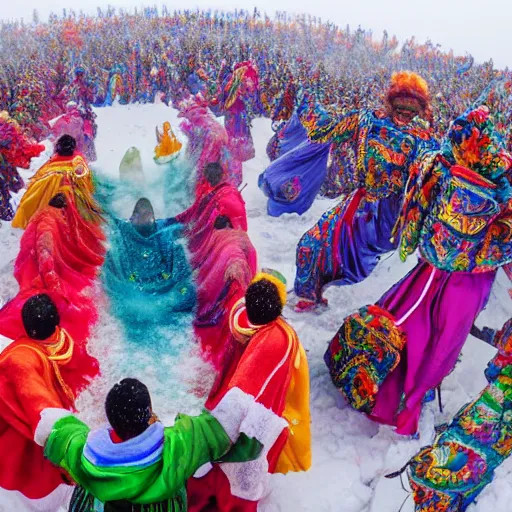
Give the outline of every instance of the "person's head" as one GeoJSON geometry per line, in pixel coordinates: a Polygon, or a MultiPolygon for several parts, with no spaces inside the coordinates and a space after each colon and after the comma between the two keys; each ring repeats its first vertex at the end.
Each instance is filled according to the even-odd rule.
{"type": "Polygon", "coordinates": [[[214,229],[217,230],[227,229],[231,229],[234,227],[233,226],[229,217],[225,215],[219,215],[215,220],[214,225],[214,229]]]}
{"type": "Polygon", "coordinates": [[[69,101],[66,105],[66,108],[67,112],[71,112],[79,107],[77,103],[73,101],[69,101]]]}
{"type": "Polygon", "coordinates": [[[136,379],[132,378],[126,378],[113,386],[107,396],[105,404],[105,409],[108,421],[119,438],[124,441],[134,438],[141,434],[150,426],[153,415],[152,409],[151,398],[148,389],[143,383],[136,379]]]}
{"type": "Polygon", "coordinates": [[[420,76],[415,73],[406,71],[394,73],[391,80],[391,84],[386,97],[389,113],[394,122],[399,125],[404,125],[408,124],[418,115],[425,115],[429,109],[430,97],[428,86],[425,80],[420,76]]]}
{"type": "Polygon", "coordinates": [[[65,134],[58,139],[55,147],[56,153],[60,156],[72,156],[76,148],[76,140],[71,135],[65,134]]]}
{"type": "Polygon", "coordinates": [[[28,299],[22,307],[22,321],[26,332],[29,337],[36,340],[45,340],[54,334],[60,322],[60,317],[56,306],[50,297],[46,294],[38,294],[28,299]]]}
{"type": "Polygon", "coordinates": [[[245,305],[249,321],[255,325],[265,325],[270,323],[277,319],[282,313],[283,308],[286,302],[286,289],[285,285],[281,280],[274,276],[266,273],[259,273],[254,279],[247,289],[245,296],[245,305]]]}
{"type": "Polygon", "coordinates": [[[148,236],[155,232],[156,228],[154,212],[151,202],[146,198],[140,198],[136,204],[130,220],[134,228],[143,236],[148,236]]]}
{"type": "Polygon", "coordinates": [[[220,184],[223,178],[223,170],[219,162],[217,162],[207,164],[204,170],[204,176],[208,183],[213,187],[214,187],[220,184]]]}
{"type": "Polygon", "coordinates": [[[75,69],[75,76],[80,79],[84,77],[85,75],[85,69],[82,67],[80,66],[75,69]]]}
{"type": "Polygon", "coordinates": [[[48,205],[58,209],[65,208],[67,205],[67,199],[64,193],[59,193],[52,197],[48,205]]]}

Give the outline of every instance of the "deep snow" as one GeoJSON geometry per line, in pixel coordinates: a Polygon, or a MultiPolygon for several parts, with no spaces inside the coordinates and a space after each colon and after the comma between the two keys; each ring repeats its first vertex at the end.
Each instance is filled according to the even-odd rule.
{"type": "MultiPolygon", "coordinates": [[[[422,416],[420,441],[399,437],[388,427],[376,425],[347,406],[332,385],[323,361],[323,355],[327,345],[346,315],[363,305],[373,303],[392,285],[415,265],[415,256],[403,264],[395,254],[384,259],[366,281],[355,286],[328,289],[329,308],[321,313],[297,314],[287,307],[285,315],[297,332],[308,353],[311,378],[311,399],[313,443],[313,467],[308,473],[273,476],[271,493],[259,504],[260,511],[369,512],[379,477],[403,466],[410,456],[432,439],[434,425],[449,420],[465,402],[475,397],[486,384],[483,371],[494,350],[470,337],[464,348],[461,362],[442,385],[444,414],[439,413],[436,402],[427,405],[422,416]]],[[[89,348],[100,360],[103,374],[79,400],[80,416],[95,426],[104,421],[102,406],[106,392],[115,381],[125,376],[140,377],[150,388],[157,414],[166,422],[172,422],[175,412],[196,413],[200,410],[211,376],[209,369],[197,356],[189,327],[164,333],[161,347],[146,347],[143,338],[139,344],[129,343],[124,339],[119,323],[108,311],[108,303],[99,286],[94,290],[100,310],[100,319],[89,348]],[[166,348],[166,343],[173,344],[173,355],[166,348]]],[[[178,213],[182,205],[164,204],[160,182],[167,168],[156,165],[152,159],[155,143],[155,126],[169,120],[181,141],[186,142],[178,127],[177,111],[160,104],[149,105],[116,106],[98,110],[97,162],[91,167],[100,175],[117,178],[119,164],[126,150],[133,145],[140,149],[147,185],[140,188],[140,195],[152,199],[157,217],[178,213]]],[[[320,197],[303,217],[294,214],[272,219],[266,213],[266,199],[257,186],[258,175],[269,163],[264,149],[272,133],[269,120],[256,119],[252,131],[256,147],[256,158],[244,165],[244,181],[248,184],[243,192],[249,219],[249,234],[258,251],[260,267],[274,267],[287,277],[289,290],[293,285],[296,244],[300,238],[334,202],[320,197]]],[[[16,294],[18,288],[11,272],[22,232],[3,222],[0,231],[0,305],[16,294]]],[[[471,512],[509,512],[512,498],[512,461],[499,468],[494,483],[486,489],[471,512]]],[[[508,281],[501,270],[486,310],[476,322],[480,326],[500,327],[512,314],[511,302],[507,292],[508,281]]],[[[385,490],[375,498],[372,512],[397,511],[399,507],[389,507],[395,496],[385,490]]],[[[125,219],[130,216],[136,198],[128,196],[116,204],[116,212],[125,219]]],[[[31,175],[50,154],[51,145],[47,144],[47,152],[32,163],[31,171],[21,171],[25,178],[31,175]]],[[[0,349],[9,341],[2,339],[0,349]]]]}

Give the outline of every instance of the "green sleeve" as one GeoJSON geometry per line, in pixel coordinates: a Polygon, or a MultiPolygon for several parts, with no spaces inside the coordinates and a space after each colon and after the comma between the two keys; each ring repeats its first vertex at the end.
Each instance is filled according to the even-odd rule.
{"type": "Polygon", "coordinates": [[[82,470],[81,457],[90,431],[89,427],[79,420],[74,416],[67,416],[56,422],[48,439],[45,445],[44,454],[47,459],[55,465],[60,467],[67,471],[74,481],[82,485],[82,470]]]}
{"type": "Polygon", "coordinates": [[[245,433],[241,433],[237,441],[227,453],[219,459],[216,459],[215,462],[222,463],[236,463],[245,462],[257,459],[263,448],[263,444],[259,442],[256,438],[249,438],[245,433]]]}
{"type": "MultiPolygon", "coordinates": [[[[200,416],[194,417],[179,414],[173,427],[167,427],[164,434],[165,438],[164,445],[162,470],[153,486],[154,489],[159,489],[160,494],[165,487],[165,495],[174,496],[185,485],[187,480],[204,464],[217,460],[227,453],[231,446],[231,441],[221,425],[212,415],[205,411],[200,416]]],[[[149,489],[143,498],[146,503],[154,502],[151,495],[153,490],[149,489]]]]}

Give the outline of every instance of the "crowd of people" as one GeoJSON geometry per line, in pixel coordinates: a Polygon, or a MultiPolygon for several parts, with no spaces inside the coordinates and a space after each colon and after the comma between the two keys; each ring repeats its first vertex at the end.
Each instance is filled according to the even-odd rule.
{"type": "MultiPolygon", "coordinates": [[[[495,470],[512,452],[507,396],[510,391],[510,321],[498,332],[473,325],[486,305],[499,268],[512,278],[511,74],[443,51],[433,45],[409,41],[401,46],[386,34],[378,43],[365,30],[350,31],[310,17],[279,14],[274,20],[258,12],[131,12],[99,11],[96,17],[71,12],[38,24],[3,23],[0,30],[4,50],[0,56],[0,218],[24,231],[13,270],[20,292],[0,310],[0,334],[14,340],[0,354],[0,489],[21,510],[56,511],[61,505],[72,511],[255,511],[268,490],[270,474],[307,471],[312,463],[308,359],[296,333],[282,315],[289,296],[284,277],[276,270],[259,268],[257,252],[248,235],[247,212],[242,194],[243,164],[256,156],[250,126],[254,117],[270,117],[275,134],[266,146],[270,163],[258,180],[268,200],[268,215],[304,214],[319,194],[338,200],[299,241],[296,258],[295,311],[321,313],[326,285],[349,286],[368,278],[384,254],[398,250],[404,260],[418,249],[420,262],[374,305],[367,305],[345,318],[323,357],[333,383],[353,409],[405,436],[416,436],[422,409],[454,367],[470,332],[499,349],[485,373],[490,385],[406,465],[416,512],[465,510],[492,479],[495,470]],[[164,426],[153,409],[149,388],[129,375],[111,388],[104,402],[109,426],[92,430],[76,416],[77,398],[101,371],[101,364],[88,352],[88,340],[97,321],[98,295],[104,293],[127,338],[157,340],[160,328],[179,321],[191,323],[199,351],[216,376],[200,416],[178,415],[173,426],[164,426]],[[169,193],[181,189],[190,206],[172,218],[156,219],[151,201],[138,196],[130,219],[118,218],[111,204],[118,191],[94,175],[97,108],[114,104],[163,101],[178,110],[185,141],[179,141],[168,121],[158,130],[154,161],[169,170],[177,160],[186,162],[187,177],[175,174],[169,193]],[[26,187],[17,171],[43,152],[42,140],[52,141],[55,154],[31,177],[16,209],[11,196],[26,187]]],[[[129,182],[144,182],[138,149],[130,148],[121,162],[120,173],[129,182]]]]}

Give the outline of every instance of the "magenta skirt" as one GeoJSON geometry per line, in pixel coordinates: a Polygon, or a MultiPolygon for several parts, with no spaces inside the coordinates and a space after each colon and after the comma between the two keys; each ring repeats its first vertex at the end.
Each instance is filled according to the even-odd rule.
{"type": "Polygon", "coordinates": [[[496,275],[495,271],[482,273],[448,272],[440,270],[421,260],[416,267],[381,298],[378,304],[392,314],[405,333],[407,341],[398,367],[388,376],[379,390],[376,403],[371,415],[372,419],[390,425],[396,425],[398,434],[411,435],[417,432],[423,399],[427,391],[436,388],[453,369],[476,318],[486,305],[496,275]]]}

